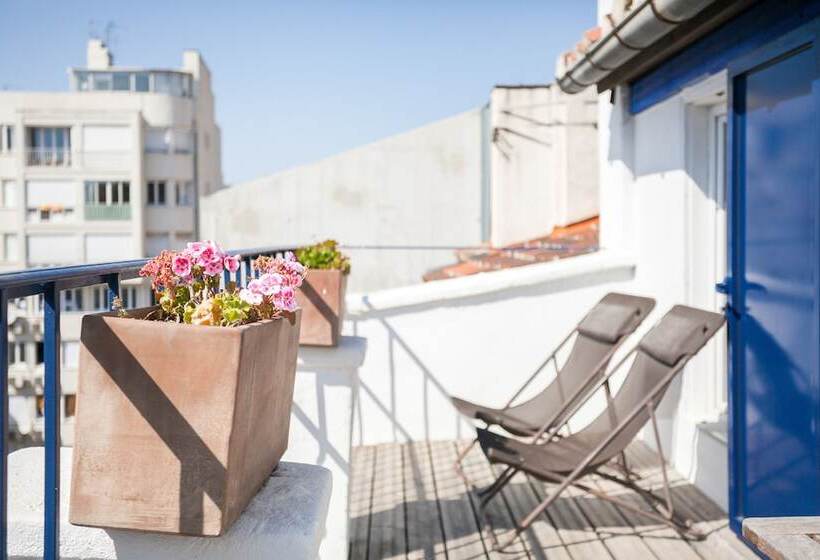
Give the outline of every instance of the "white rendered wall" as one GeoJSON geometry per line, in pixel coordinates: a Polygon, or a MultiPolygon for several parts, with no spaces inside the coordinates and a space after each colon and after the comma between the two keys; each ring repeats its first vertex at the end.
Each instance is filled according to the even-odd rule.
{"type": "Polygon", "coordinates": [[[598,215],[598,190],[596,112],[597,98],[592,90],[574,96],[566,95],[555,86],[534,87],[499,86],[493,89],[490,102],[492,133],[491,156],[491,241],[494,246],[502,246],[544,236],[554,228],[598,215]]]}
{"type": "Polygon", "coordinates": [[[481,110],[474,110],[307,165],[230,187],[203,200],[201,210],[201,236],[220,240],[223,245],[231,247],[249,247],[280,244],[302,244],[333,237],[344,244],[378,246],[383,249],[348,250],[354,264],[349,283],[351,291],[370,290],[419,282],[423,273],[433,267],[453,262],[453,247],[479,245],[482,240],[481,144],[482,134],[481,110]],[[413,246],[419,249],[385,249],[392,246],[413,246]]]}
{"type": "MultiPolygon", "coordinates": [[[[359,399],[354,426],[354,445],[407,440],[473,438],[474,432],[449,403],[449,394],[491,405],[503,405],[596,301],[609,291],[632,291],[634,267],[629,260],[617,255],[598,253],[555,262],[349,297],[345,333],[367,338],[368,352],[360,371],[359,399]]],[[[594,402],[580,417],[581,424],[600,409],[601,401],[594,402]]],[[[553,375],[548,371],[533,388],[541,388],[553,375]]],[[[658,317],[653,314],[646,326],[658,317]]]]}
{"type": "MultiPolygon", "coordinates": [[[[705,265],[715,250],[716,236],[706,229],[704,214],[713,203],[706,193],[705,176],[699,156],[708,157],[708,138],[701,109],[693,103],[687,91],[635,115],[630,115],[627,109],[628,91],[619,88],[614,105],[602,100],[599,104],[599,125],[601,156],[601,244],[604,249],[627,252],[636,262],[634,290],[657,298],[660,310],[679,303],[720,311],[712,287],[722,278],[710,277],[705,265]]],[[[662,445],[676,468],[707,492],[712,498],[725,508],[728,491],[725,487],[726,456],[702,450],[715,448],[698,441],[704,436],[698,428],[700,424],[717,420],[721,411],[716,404],[716,388],[725,381],[726,371],[717,358],[718,345],[725,344],[726,328],[684,370],[684,375],[672,386],[658,414],[663,433],[662,445]]]]}

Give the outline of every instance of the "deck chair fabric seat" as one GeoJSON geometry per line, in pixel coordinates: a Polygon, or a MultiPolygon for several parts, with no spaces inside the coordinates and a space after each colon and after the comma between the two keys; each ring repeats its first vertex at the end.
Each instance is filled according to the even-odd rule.
{"type": "MultiPolygon", "coordinates": [[[[684,366],[712,337],[722,326],[726,319],[720,314],[684,306],[675,306],[648,332],[631,352],[635,356],[621,386],[615,394],[608,399],[606,408],[589,424],[581,430],[561,438],[535,443],[526,442],[494,433],[486,429],[478,429],[478,442],[488,461],[509,467],[492,487],[491,498],[507,481],[501,479],[521,470],[547,482],[560,483],[555,495],[547,498],[539,507],[541,511],[570,484],[600,468],[625,450],[649,421],[672,381],[684,366]]],[[[630,481],[621,481],[624,485],[629,486],[630,481]]]]}
{"type": "MultiPolygon", "coordinates": [[[[578,324],[570,335],[577,333],[569,355],[551,383],[529,400],[504,408],[495,408],[481,405],[456,397],[451,397],[451,402],[460,413],[469,418],[482,421],[488,425],[496,425],[517,436],[527,436],[535,434],[561,410],[572,404],[571,399],[583,397],[583,385],[593,385],[597,376],[603,376],[609,358],[624,339],[633,333],[654,308],[655,299],[619,293],[609,293],[600,300],[578,324]]],[[[558,423],[563,418],[555,418],[558,423]]]]}

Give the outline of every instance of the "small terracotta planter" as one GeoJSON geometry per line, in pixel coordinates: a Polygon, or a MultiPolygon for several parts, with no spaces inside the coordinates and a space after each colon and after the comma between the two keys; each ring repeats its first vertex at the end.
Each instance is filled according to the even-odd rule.
{"type": "MultiPolygon", "coordinates": [[[[287,447],[300,321],[299,311],[286,317],[233,328],[189,325],[117,317],[110,313],[84,316],[82,326],[74,459],[70,506],[71,524],[217,537],[229,528],[271,474],[287,447]]],[[[129,313],[148,314],[150,308],[129,313]]]]}
{"type": "Polygon", "coordinates": [[[336,347],[339,343],[344,313],[344,304],[347,280],[347,275],[338,270],[318,270],[310,269],[297,294],[297,301],[303,312],[301,333],[299,341],[300,345],[323,346],[336,347]]]}

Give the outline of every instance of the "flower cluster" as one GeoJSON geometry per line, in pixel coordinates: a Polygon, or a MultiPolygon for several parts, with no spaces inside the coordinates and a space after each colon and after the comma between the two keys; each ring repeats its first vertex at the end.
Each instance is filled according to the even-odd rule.
{"type": "Polygon", "coordinates": [[[227,254],[213,241],[189,242],[186,248],[179,252],[165,251],[147,263],[140,271],[140,276],[150,278],[160,307],[160,319],[202,325],[234,326],[276,317],[284,311],[293,311],[297,309],[295,291],[301,284],[306,269],[290,254],[282,259],[270,259],[270,270],[249,282],[247,287],[240,290],[233,281],[228,281],[221,287],[220,282],[224,272],[233,274],[239,270],[241,257],[227,254]]]}
{"type": "Polygon", "coordinates": [[[240,299],[252,305],[270,304],[277,308],[292,312],[297,309],[295,290],[302,285],[306,270],[304,266],[298,262],[292,252],[287,252],[284,257],[273,257],[260,256],[254,262],[254,268],[261,273],[259,277],[249,282],[247,287],[239,292],[240,299]]]}

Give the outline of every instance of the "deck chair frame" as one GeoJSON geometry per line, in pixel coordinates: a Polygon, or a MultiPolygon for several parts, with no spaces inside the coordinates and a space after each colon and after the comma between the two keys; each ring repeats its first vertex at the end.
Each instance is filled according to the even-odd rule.
{"type": "MultiPolygon", "coordinates": [[[[681,518],[675,511],[669,484],[665,457],[661,446],[655,413],[655,408],[659,397],[691,358],[692,354],[684,354],[676,364],[630,412],[607,437],[600,442],[569,475],[557,473],[547,476],[540,474],[535,477],[559,484],[535,508],[520,521],[516,520],[512,534],[500,542],[492,530],[486,531],[496,551],[502,551],[512,544],[568,487],[573,486],[599,498],[608,501],[654,521],[667,525],[676,531],[684,538],[700,541],[706,536],[693,528],[691,521],[681,518]],[[649,414],[662,467],[663,497],[650,490],[641,488],[631,480],[607,473],[601,467],[591,468],[596,459],[606,448],[645,408],[649,414]],[[655,511],[647,511],[579,481],[590,474],[596,474],[635,492],[648,500],[655,511]]],[[[509,465],[490,486],[478,492],[480,513],[486,530],[490,528],[487,507],[490,501],[505,487],[520,470],[509,465]]],[[[628,353],[597,387],[604,385],[615,371],[638,351],[637,347],[628,353]]]]}
{"type": "MultiPolygon", "coordinates": [[[[565,427],[572,416],[586,401],[583,397],[597,390],[600,386],[605,384],[609,395],[608,375],[604,375],[596,384],[596,378],[602,370],[606,368],[612,358],[632,333],[629,333],[620,337],[590,372],[588,378],[571,396],[529,439],[530,443],[536,443],[544,438],[550,439],[558,436],[561,429],[565,427]]],[[[527,387],[539,376],[551,361],[558,376],[560,372],[557,361],[557,355],[575,335],[583,321],[583,318],[574,327],[500,410],[508,410],[522,394],[527,387]]],[[[462,465],[463,461],[478,441],[477,436],[458,453],[453,465],[457,474],[469,488],[477,489],[464,470],[462,465]]],[[[625,455],[620,458],[619,467],[627,477],[636,477],[635,473],[629,471],[625,455]]],[[[617,369],[626,360],[622,359],[613,369],[617,369]]],[[[492,424],[480,418],[485,424],[488,429],[492,424]]]]}

